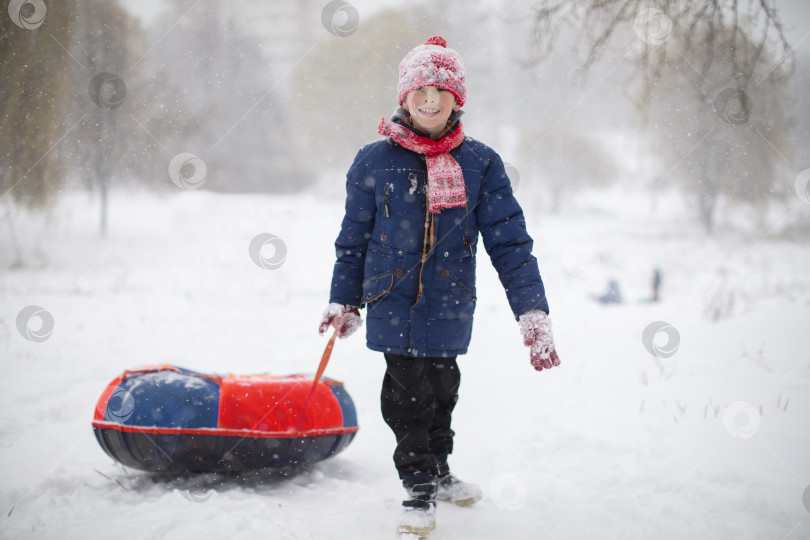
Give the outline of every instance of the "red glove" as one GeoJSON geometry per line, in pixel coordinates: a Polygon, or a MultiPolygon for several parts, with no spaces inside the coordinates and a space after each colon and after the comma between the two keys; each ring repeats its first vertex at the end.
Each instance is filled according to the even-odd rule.
{"type": "Polygon", "coordinates": [[[322,336],[331,325],[338,329],[338,338],[345,338],[349,336],[362,326],[362,321],[358,307],[334,303],[330,303],[327,307],[323,314],[319,328],[319,332],[322,336]]]}
{"type": "Polygon", "coordinates": [[[560,360],[556,352],[552,332],[551,321],[546,313],[540,310],[533,310],[523,314],[519,318],[519,324],[524,340],[524,345],[530,347],[530,358],[532,366],[538,371],[560,365],[560,360]]]}

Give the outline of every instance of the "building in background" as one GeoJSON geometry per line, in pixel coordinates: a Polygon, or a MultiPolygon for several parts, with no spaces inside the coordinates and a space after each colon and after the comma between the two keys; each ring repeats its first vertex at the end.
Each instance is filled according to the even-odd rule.
{"type": "Polygon", "coordinates": [[[301,58],[322,34],[323,28],[320,23],[320,15],[321,5],[310,0],[280,1],[269,2],[265,0],[244,0],[229,4],[232,8],[235,22],[244,32],[247,39],[254,40],[268,62],[268,66],[278,83],[277,90],[285,97],[289,91],[290,73],[301,58]]]}

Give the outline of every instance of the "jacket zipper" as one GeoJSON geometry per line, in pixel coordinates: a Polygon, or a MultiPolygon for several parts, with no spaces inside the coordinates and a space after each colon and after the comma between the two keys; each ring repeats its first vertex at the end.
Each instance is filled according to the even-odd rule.
{"type": "Polygon", "coordinates": [[[422,273],[424,266],[424,264],[432,250],[433,244],[434,227],[433,220],[429,207],[427,179],[426,182],[425,195],[425,216],[423,242],[419,273],[418,277],[419,283],[417,296],[413,306],[417,304],[421,298],[423,292],[422,273]],[[428,242],[430,242],[430,249],[428,249],[428,242]]]}
{"type": "Polygon", "coordinates": [[[432,244],[432,226],[430,212],[427,203],[427,193],[426,195],[426,210],[424,227],[423,244],[422,252],[420,262],[420,266],[418,278],[419,280],[418,292],[414,306],[418,303],[423,293],[422,274],[424,264],[429,254],[428,245],[428,237],[430,233],[432,244]]]}
{"type": "Polygon", "coordinates": [[[464,244],[468,245],[471,257],[474,257],[472,242],[468,234],[469,212],[469,208],[468,203],[465,203],[465,225],[464,238],[463,240],[464,244]]]}

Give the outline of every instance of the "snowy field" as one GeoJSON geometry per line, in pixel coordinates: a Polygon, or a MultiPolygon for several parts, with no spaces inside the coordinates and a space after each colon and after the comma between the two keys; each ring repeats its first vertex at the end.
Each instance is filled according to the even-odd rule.
{"type": "MultiPolygon", "coordinates": [[[[458,477],[481,484],[486,498],[473,508],[455,508],[441,502],[432,539],[810,539],[810,245],[806,239],[771,237],[767,229],[748,235],[723,229],[707,238],[682,206],[609,191],[578,199],[572,210],[555,216],[532,211],[531,201],[524,201],[548,293],[562,365],[550,371],[534,372],[503,292],[482,248],[479,253],[479,298],[471,352],[461,359],[462,384],[454,421],[457,448],[450,462],[458,477]],[[660,332],[652,344],[677,351],[667,358],[655,358],[641,342],[644,329],[659,320],[678,330],[676,343],[660,332]],[[607,307],[591,300],[611,277],[621,282],[626,303],[607,307]],[[656,264],[663,272],[662,302],[649,303],[651,275],[656,264]]],[[[0,539],[391,539],[403,494],[391,460],[394,438],[380,417],[378,398],[384,363],[357,335],[337,344],[326,375],[344,381],[358,408],[360,432],[345,452],[289,477],[265,471],[236,477],[210,475],[166,480],[117,466],[96,444],[90,425],[95,403],[104,386],[123,370],[151,363],[172,363],[200,371],[242,373],[314,373],[326,340],[315,332],[329,293],[334,241],[342,214],[341,188],[320,195],[266,196],[179,192],[161,195],[113,191],[109,238],[97,238],[97,202],[83,194],[67,194],[47,220],[17,212],[14,223],[26,266],[15,269],[7,227],[0,230],[0,539]],[[264,270],[251,260],[247,247],[258,233],[275,233],[289,250],[282,267],[264,270]],[[43,306],[54,318],[53,334],[42,343],[25,340],[17,328],[17,314],[27,305],[43,306]]]]}

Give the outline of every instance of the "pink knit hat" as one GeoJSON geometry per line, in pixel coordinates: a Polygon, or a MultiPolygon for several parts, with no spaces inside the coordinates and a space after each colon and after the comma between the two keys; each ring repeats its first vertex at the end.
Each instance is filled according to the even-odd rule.
{"type": "Polygon", "coordinates": [[[446,40],[440,36],[433,36],[426,41],[424,45],[420,45],[409,51],[399,66],[398,101],[401,106],[410,91],[426,86],[434,86],[451,92],[458,102],[459,106],[463,106],[466,96],[466,89],[465,84],[466,74],[463,62],[459,54],[454,50],[446,47],[446,40]]]}

